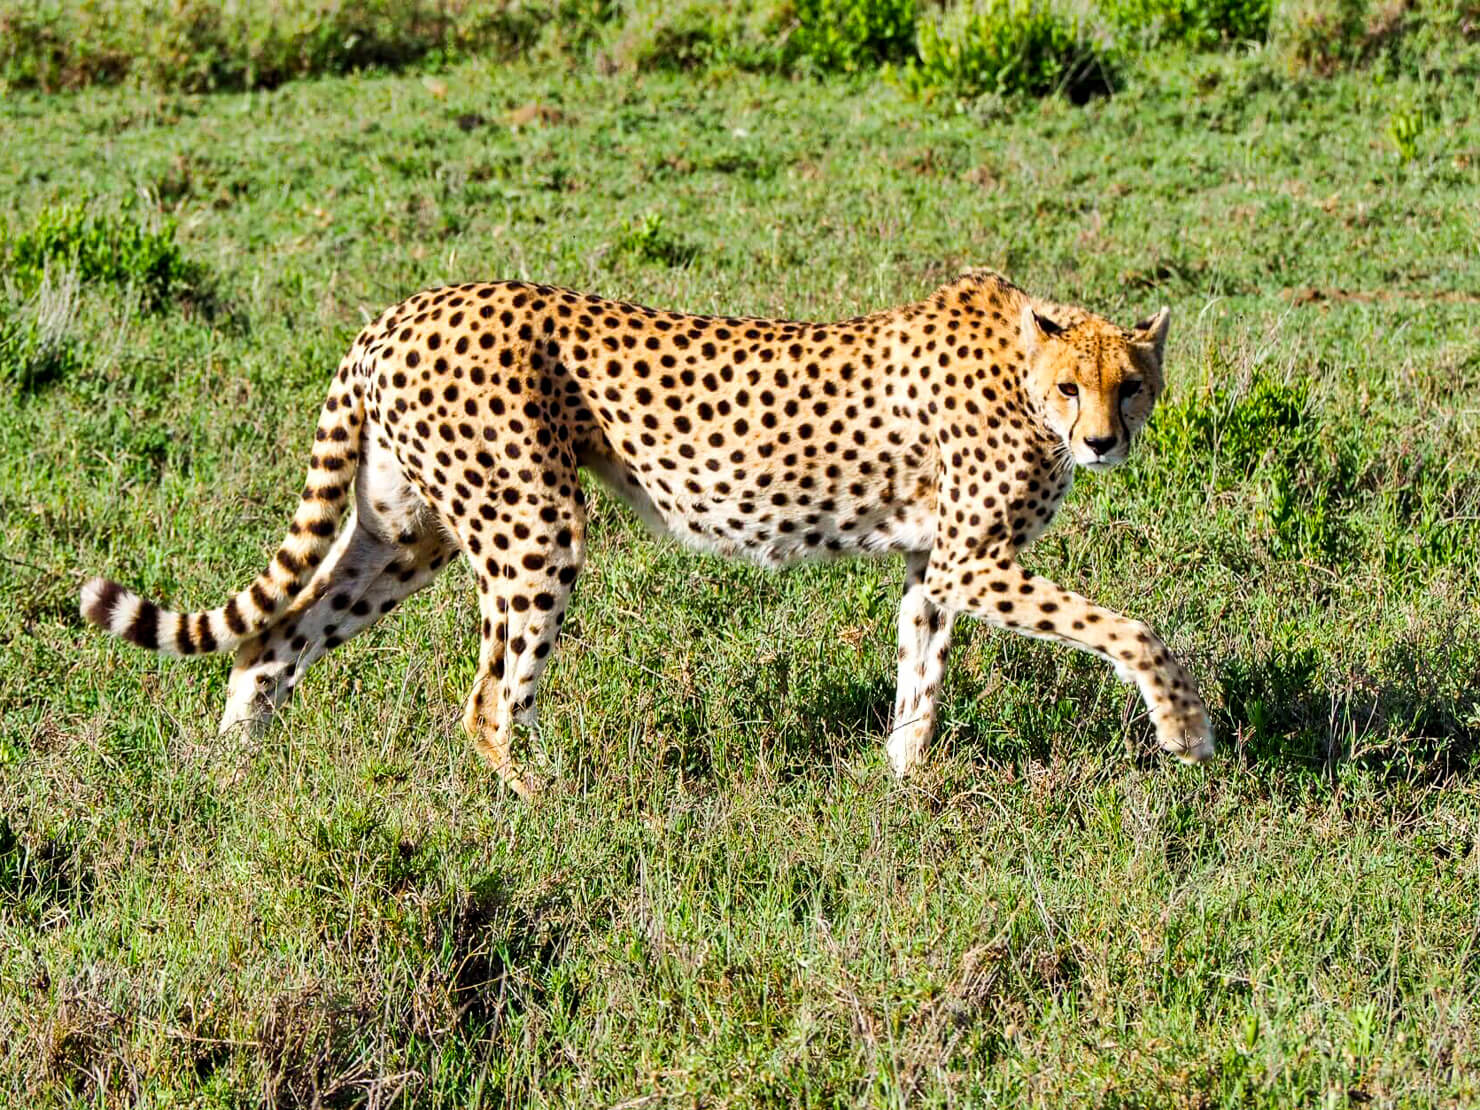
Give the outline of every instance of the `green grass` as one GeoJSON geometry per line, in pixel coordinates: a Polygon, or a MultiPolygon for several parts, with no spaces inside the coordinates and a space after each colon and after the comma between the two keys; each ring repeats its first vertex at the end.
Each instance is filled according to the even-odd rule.
{"type": "Polygon", "coordinates": [[[210,98],[111,88],[0,100],[4,321],[74,354],[60,370],[0,387],[0,1106],[746,1105],[1462,1106],[1480,1101],[1480,698],[1480,334],[1480,121],[1469,70],[1287,80],[1272,49],[1143,65],[1114,98],[946,113],[864,80],[827,84],[732,72],[599,77],[476,60],[424,76],[327,79],[210,98]],[[591,559],[546,683],[535,757],[548,793],[531,807],[502,791],[462,738],[457,717],[474,668],[476,605],[462,567],[321,665],[257,751],[216,740],[224,662],[166,663],[82,627],[74,599],[85,576],[105,571],[155,596],[200,606],[249,580],[282,533],[329,375],[366,314],[435,281],[525,276],[683,309],[835,318],[917,298],[967,264],[997,265],[1035,292],[1130,320],[1170,303],[1169,393],[1130,466],[1081,480],[1030,565],[1158,628],[1197,673],[1223,738],[1213,764],[1190,770],[1149,755],[1142,707],[1094,659],[962,623],[931,766],[903,785],[889,777],[881,737],[891,694],[898,562],[810,565],[776,575],[686,554],[647,538],[626,510],[595,494],[591,559]],[[11,245],[72,205],[121,237],[164,226],[219,310],[171,295],[150,312],[136,285],[47,270],[47,297],[18,280],[11,245]],[[1387,133],[1399,109],[1429,120],[1401,152],[1387,133]]]}
{"type": "MultiPolygon", "coordinates": [[[[680,0],[270,0],[224,4],[211,0],[0,0],[0,89],[58,91],[121,83],[187,93],[272,89],[292,80],[332,75],[418,71],[432,74],[474,57],[606,72],[736,70],[811,76],[828,73],[860,74],[899,66],[900,86],[923,99],[1037,96],[1055,90],[1081,101],[1112,89],[1124,64],[1172,43],[1195,49],[1241,48],[1266,42],[1293,72],[1324,74],[1355,66],[1423,74],[1437,58],[1453,64],[1458,45],[1480,41],[1480,4],[1475,0],[680,0]]],[[[1477,70],[1476,52],[1468,48],[1467,69],[1477,70]]]]}

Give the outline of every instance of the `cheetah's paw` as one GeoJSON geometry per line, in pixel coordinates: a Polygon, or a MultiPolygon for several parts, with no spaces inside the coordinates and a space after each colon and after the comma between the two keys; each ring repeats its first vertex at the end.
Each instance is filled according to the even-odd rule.
{"type": "Polygon", "coordinates": [[[1203,763],[1214,755],[1214,734],[1204,705],[1196,702],[1185,708],[1170,709],[1154,716],[1159,747],[1186,763],[1203,763]]]}

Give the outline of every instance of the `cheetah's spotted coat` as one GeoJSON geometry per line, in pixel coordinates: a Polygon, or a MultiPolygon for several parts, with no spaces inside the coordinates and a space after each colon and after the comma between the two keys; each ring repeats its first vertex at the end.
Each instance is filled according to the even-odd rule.
{"type": "Polygon", "coordinates": [[[1016,557],[1048,524],[1071,481],[1073,463],[1099,468],[1121,461],[1159,393],[1167,310],[1129,332],[1084,312],[1043,307],[997,274],[975,270],[918,303],[833,324],[690,316],[519,282],[461,285],[416,294],[363,329],[341,365],[320,416],[306,484],[288,534],[267,570],[219,610],[171,613],[101,578],[83,588],[85,617],[136,644],[172,654],[236,651],[222,727],[266,721],[319,656],[356,634],[424,585],[460,550],[478,579],[482,653],[463,723],[479,749],[517,792],[529,787],[510,750],[514,723],[533,721],[535,693],[584,559],[586,521],[577,468],[591,469],[652,525],[704,550],[776,564],[811,555],[902,552],[907,570],[899,623],[899,678],[888,756],[900,775],[918,763],[930,735],[954,617],[959,613],[1101,654],[1142,691],[1164,749],[1200,761],[1213,751],[1207,715],[1188,674],[1151,630],[1021,569],[1016,557]],[[353,497],[353,524],[334,537],[353,497]]]}

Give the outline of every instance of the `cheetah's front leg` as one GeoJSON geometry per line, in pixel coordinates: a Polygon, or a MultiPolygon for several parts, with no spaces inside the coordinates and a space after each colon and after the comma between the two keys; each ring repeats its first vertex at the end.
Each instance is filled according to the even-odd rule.
{"type": "Polygon", "coordinates": [[[1123,681],[1135,682],[1150,712],[1161,748],[1188,762],[1203,762],[1214,753],[1213,735],[1206,709],[1187,670],[1145,623],[1121,616],[1020,567],[1007,550],[985,556],[950,559],[938,550],[932,557],[925,579],[926,594],[938,605],[960,609],[994,625],[1090,651],[1109,660],[1123,681]]]}
{"type": "Polygon", "coordinates": [[[927,552],[907,555],[904,592],[901,602],[898,625],[898,674],[896,696],[887,751],[890,763],[896,775],[902,777],[919,763],[935,728],[938,700],[948,654],[955,613],[936,604],[928,597],[924,581],[928,562],[927,552]]]}

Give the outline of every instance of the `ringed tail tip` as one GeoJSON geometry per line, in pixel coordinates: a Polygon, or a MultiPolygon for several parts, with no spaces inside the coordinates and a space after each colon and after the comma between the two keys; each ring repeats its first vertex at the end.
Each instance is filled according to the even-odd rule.
{"type": "Polygon", "coordinates": [[[87,582],[81,590],[80,611],[85,619],[114,635],[146,649],[174,652],[173,645],[161,645],[161,608],[108,579],[98,577],[87,582]]]}
{"type": "Polygon", "coordinates": [[[80,611],[82,616],[91,623],[112,632],[111,618],[121,599],[128,593],[115,582],[102,577],[94,577],[82,586],[80,598],[80,611]]]}

